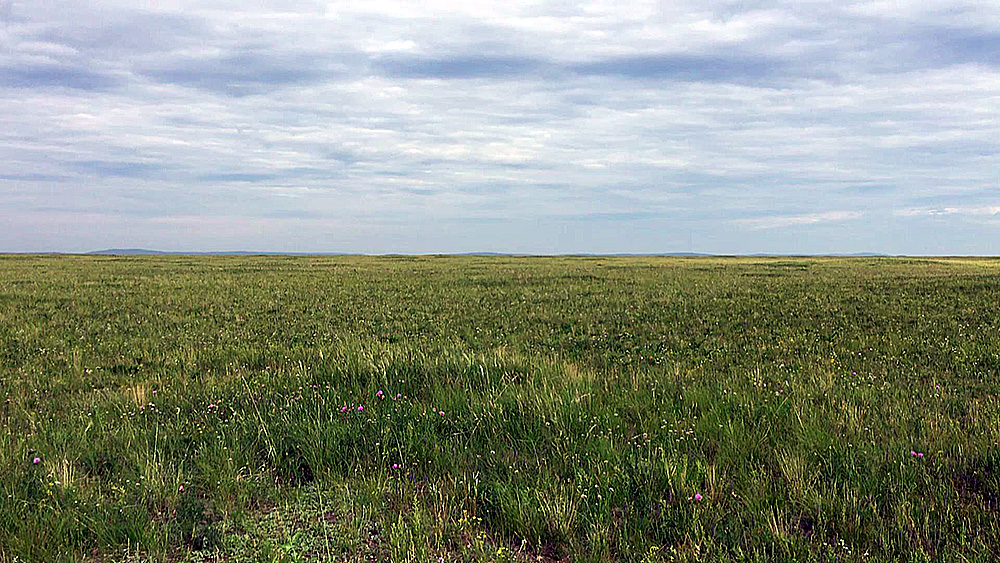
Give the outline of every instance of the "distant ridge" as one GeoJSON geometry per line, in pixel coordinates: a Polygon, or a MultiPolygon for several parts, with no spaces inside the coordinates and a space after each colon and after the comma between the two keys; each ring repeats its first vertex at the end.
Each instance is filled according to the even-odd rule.
{"type": "Polygon", "coordinates": [[[301,256],[318,255],[344,255],[348,253],[326,252],[286,252],[264,251],[167,251],[134,248],[130,249],[106,249],[87,252],[88,255],[206,255],[297,255],[301,256]]]}
{"type": "MultiPolygon", "coordinates": [[[[705,257],[728,256],[763,257],[889,257],[889,254],[868,252],[850,253],[809,254],[777,253],[719,254],[691,252],[633,253],[615,253],[569,253],[553,254],[547,256],[614,257],[657,257],[705,257]]],[[[250,251],[165,251],[136,248],[123,248],[119,249],[106,249],[86,252],[90,255],[200,255],[204,256],[219,255],[237,255],[241,256],[260,255],[293,256],[334,256],[353,255],[358,253],[331,252],[250,251]]],[[[436,252],[407,254],[390,253],[374,254],[381,256],[434,256],[531,256],[528,254],[483,251],[478,252],[440,253],[436,252]]]]}
{"type": "Polygon", "coordinates": [[[856,253],[836,253],[814,254],[782,253],[762,253],[738,254],[733,256],[758,257],[890,257],[891,255],[882,253],[864,252],[856,253]]]}
{"type": "Polygon", "coordinates": [[[129,248],[127,249],[107,249],[88,252],[87,254],[112,255],[140,255],[163,254],[170,254],[166,252],[154,250],[133,248],[129,248]]]}
{"type": "MultiPolygon", "coordinates": [[[[166,251],[136,248],[124,248],[122,249],[106,249],[92,251],[85,253],[91,255],[293,255],[305,256],[312,255],[349,255],[353,253],[333,252],[299,252],[277,251],[166,251]]],[[[693,257],[700,256],[707,257],[716,255],[707,253],[685,252],[666,252],[664,253],[569,253],[555,254],[551,256],[611,257],[642,256],[665,256],[680,257],[689,256],[693,257]]],[[[424,255],[477,256],[527,256],[524,254],[509,252],[482,251],[484,252],[475,252],[441,253],[436,252],[409,254],[388,253],[375,255],[390,256],[424,255]]]]}
{"type": "Polygon", "coordinates": [[[133,248],[131,249],[108,249],[92,251],[85,253],[91,255],[249,255],[272,254],[294,254],[283,252],[262,252],[240,251],[220,251],[216,252],[196,251],[187,252],[179,251],[165,251],[146,249],[133,248]]]}

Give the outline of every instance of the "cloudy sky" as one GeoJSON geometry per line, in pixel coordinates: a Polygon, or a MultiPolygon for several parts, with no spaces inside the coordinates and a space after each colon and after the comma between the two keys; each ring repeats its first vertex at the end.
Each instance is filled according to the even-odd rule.
{"type": "Polygon", "coordinates": [[[982,1],[631,1],[273,0],[0,0],[0,251],[88,251],[115,246],[187,251],[237,250],[385,253],[497,251],[530,253],[625,252],[1000,254],[1000,2],[982,1]]]}

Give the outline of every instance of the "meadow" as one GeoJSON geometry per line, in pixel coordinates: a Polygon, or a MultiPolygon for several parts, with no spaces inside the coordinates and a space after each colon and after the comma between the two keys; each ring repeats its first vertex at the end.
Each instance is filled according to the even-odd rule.
{"type": "Polygon", "coordinates": [[[0,257],[0,562],[392,561],[447,562],[873,561],[988,561],[1000,556],[1000,259],[850,258],[123,256],[20,256],[0,257]]]}

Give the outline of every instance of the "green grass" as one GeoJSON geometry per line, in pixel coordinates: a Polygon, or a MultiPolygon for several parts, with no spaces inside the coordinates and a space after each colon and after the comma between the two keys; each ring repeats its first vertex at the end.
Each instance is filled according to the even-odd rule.
{"type": "Polygon", "coordinates": [[[1000,260],[867,258],[172,257],[5,256],[0,265],[0,561],[583,561],[987,561],[1000,555],[1000,260]]]}

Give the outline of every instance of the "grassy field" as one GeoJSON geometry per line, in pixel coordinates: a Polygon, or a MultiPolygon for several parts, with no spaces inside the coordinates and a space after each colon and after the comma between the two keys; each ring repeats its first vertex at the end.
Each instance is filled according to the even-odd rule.
{"type": "Polygon", "coordinates": [[[988,561],[1000,557],[1000,260],[868,258],[158,257],[0,256],[0,562],[251,561],[511,561],[988,561]]]}

